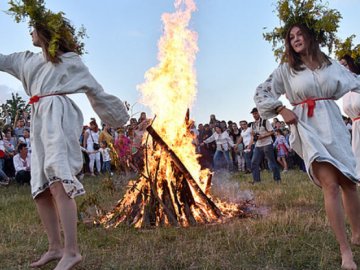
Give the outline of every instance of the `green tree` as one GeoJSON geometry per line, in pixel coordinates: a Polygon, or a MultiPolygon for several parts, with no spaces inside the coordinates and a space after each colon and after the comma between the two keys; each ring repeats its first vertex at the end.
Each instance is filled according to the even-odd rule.
{"type": "Polygon", "coordinates": [[[7,112],[11,114],[12,122],[15,123],[15,121],[17,118],[20,111],[30,111],[30,105],[25,101],[23,99],[18,93],[12,93],[11,95],[11,99],[6,100],[6,102],[3,107],[3,112],[7,111],[7,112]]]}

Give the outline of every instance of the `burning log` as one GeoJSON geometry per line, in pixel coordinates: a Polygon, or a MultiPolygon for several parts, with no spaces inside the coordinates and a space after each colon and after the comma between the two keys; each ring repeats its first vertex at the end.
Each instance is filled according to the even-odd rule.
{"type": "Polygon", "coordinates": [[[169,155],[177,168],[181,171],[188,182],[197,194],[202,200],[210,205],[210,210],[212,210],[214,215],[215,215],[220,218],[221,212],[217,207],[212,200],[208,198],[198,185],[187,169],[181,161],[177,156],[163,140],[152,127],[153,126],[149,126],[148,125],[147,130],[154,140],[155,141],[161,145],[161,146],[169,155]]]}

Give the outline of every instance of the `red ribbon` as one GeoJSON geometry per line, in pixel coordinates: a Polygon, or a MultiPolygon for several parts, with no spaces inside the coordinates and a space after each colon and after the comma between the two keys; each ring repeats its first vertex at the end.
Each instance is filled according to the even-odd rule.
{"type": "Polygon", "coordinates": [[[313,99],[308,99],[302,102],[296,104],[292,104],[293,106],[302,105],[307,104],[308,108],[308,114],[307,112],[308,117],[312,117],[314,113],[314,110],[316,105],[316,101],[323,100],[334,100],[334,98],[317,98],[313,99]]]}
{"type": "Polygon", "coordinates": [[[353,118],[352,121],[354,122],[358,120],[360,120],[360,115],[359,117],[353,118]]]}
{"type": "Polygon", "coordinates": [[[40,96],[36,95],[32,96],[29,100],[29,104],[33,104],[38,102],[41,98],[50,96],[54,96],[65,95],[63,94],[49,94],[47,95],[40,96]]]}

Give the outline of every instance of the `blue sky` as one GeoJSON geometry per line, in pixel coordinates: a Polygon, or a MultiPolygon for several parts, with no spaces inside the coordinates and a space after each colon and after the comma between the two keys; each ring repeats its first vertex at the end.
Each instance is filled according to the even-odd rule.
{"type": "MultiPolygon", "coordinates": [[[[196,62],[196,68],[198,83],[198,93],[194,105],[191,109],[191,116],[198,123],[208,121],[210,114],[214,113],[218,119],[238,121],[244,119],[251,120],[250,109],[254,107],[253,94],[257,85],[266,79],[277,65],[271,49],[271,45],[262,38],[262,33],[280,24],[274,12],[274,0],[195,0],[198,9],[193,15],[190,27],[199,34],[199,51],[196,62]]],[[[86,27],[89,38],[85,40],[87,53],[83,60],[97,80],[101,83],[105,90],[134,105],[132,113],[149,110],[138,103],[140,93],[135,86],[144,82],[144,73],[151,67],[157,65],[157,43],[162,33],[161,13],[174,11],[173,0],[104,0],[100,1],[84,0],[47,0],[47,6],[54,11],[63,11],[76,27],[82,24],[86,27]]],[[[32,46],[27,23],[16,24],[10,15],[0,12],[0,33],[1,39],[0,52],[4,54],[25,50],[40,51],[32,46]]],[[[338,34],[343,39],[352,34],[358,35],[355,42],[360,44],[360,22],[359,18],[360,0],[329,0],[329,7],[339,10],[343,17],[338,34]]],[[[25,94],[19,81],[5,73],[0,73],[0,103],[5,102],[12,92],[18,92],[25,97],[25,94]]],[[[90,117],[95,116],[84,94],[72,97],[83,111],[85,123],[89,122],[90,117]]],[[[0,10],[4,11],[8,8],[6,0],[0,0],[0,10]]]]}

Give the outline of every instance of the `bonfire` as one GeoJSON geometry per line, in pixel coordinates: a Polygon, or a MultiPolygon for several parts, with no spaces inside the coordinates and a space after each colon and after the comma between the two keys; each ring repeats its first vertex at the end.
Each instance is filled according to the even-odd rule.
{"type": "Polygon", "coordinates": [[[159,42],[158,65],[148,70],[145,75],[145,82],[138,87],[142,94],[142,103],[150,108],[156,118],[147,128],[148,133],[144,136],[145,150],[145,166],[139,178],[129,182],[127,191],[124,196],[117,204],[114,209],[100,218],[100,223],[107,227],[115,227],[122,223],[134,226],[138,228],[152,226],[179,226],[184,227],[198,224],[223,222],[235,216],[247,216],[246,204],[227,203],[211,196],[211,186],[212,172],[207,169],[201,169],[193,142],[193,136],[190,131],[191,121],[189,117],[188,109],[193,105],[197,92],[196,74],[194,68],[195,56],[198,51],[197,42],[197,33],[188,28],[192,13],[197,9],[193,0],[175,0],[175,13],[166,13],[161,16],[164,26],[164,32],[159,42]]]}

